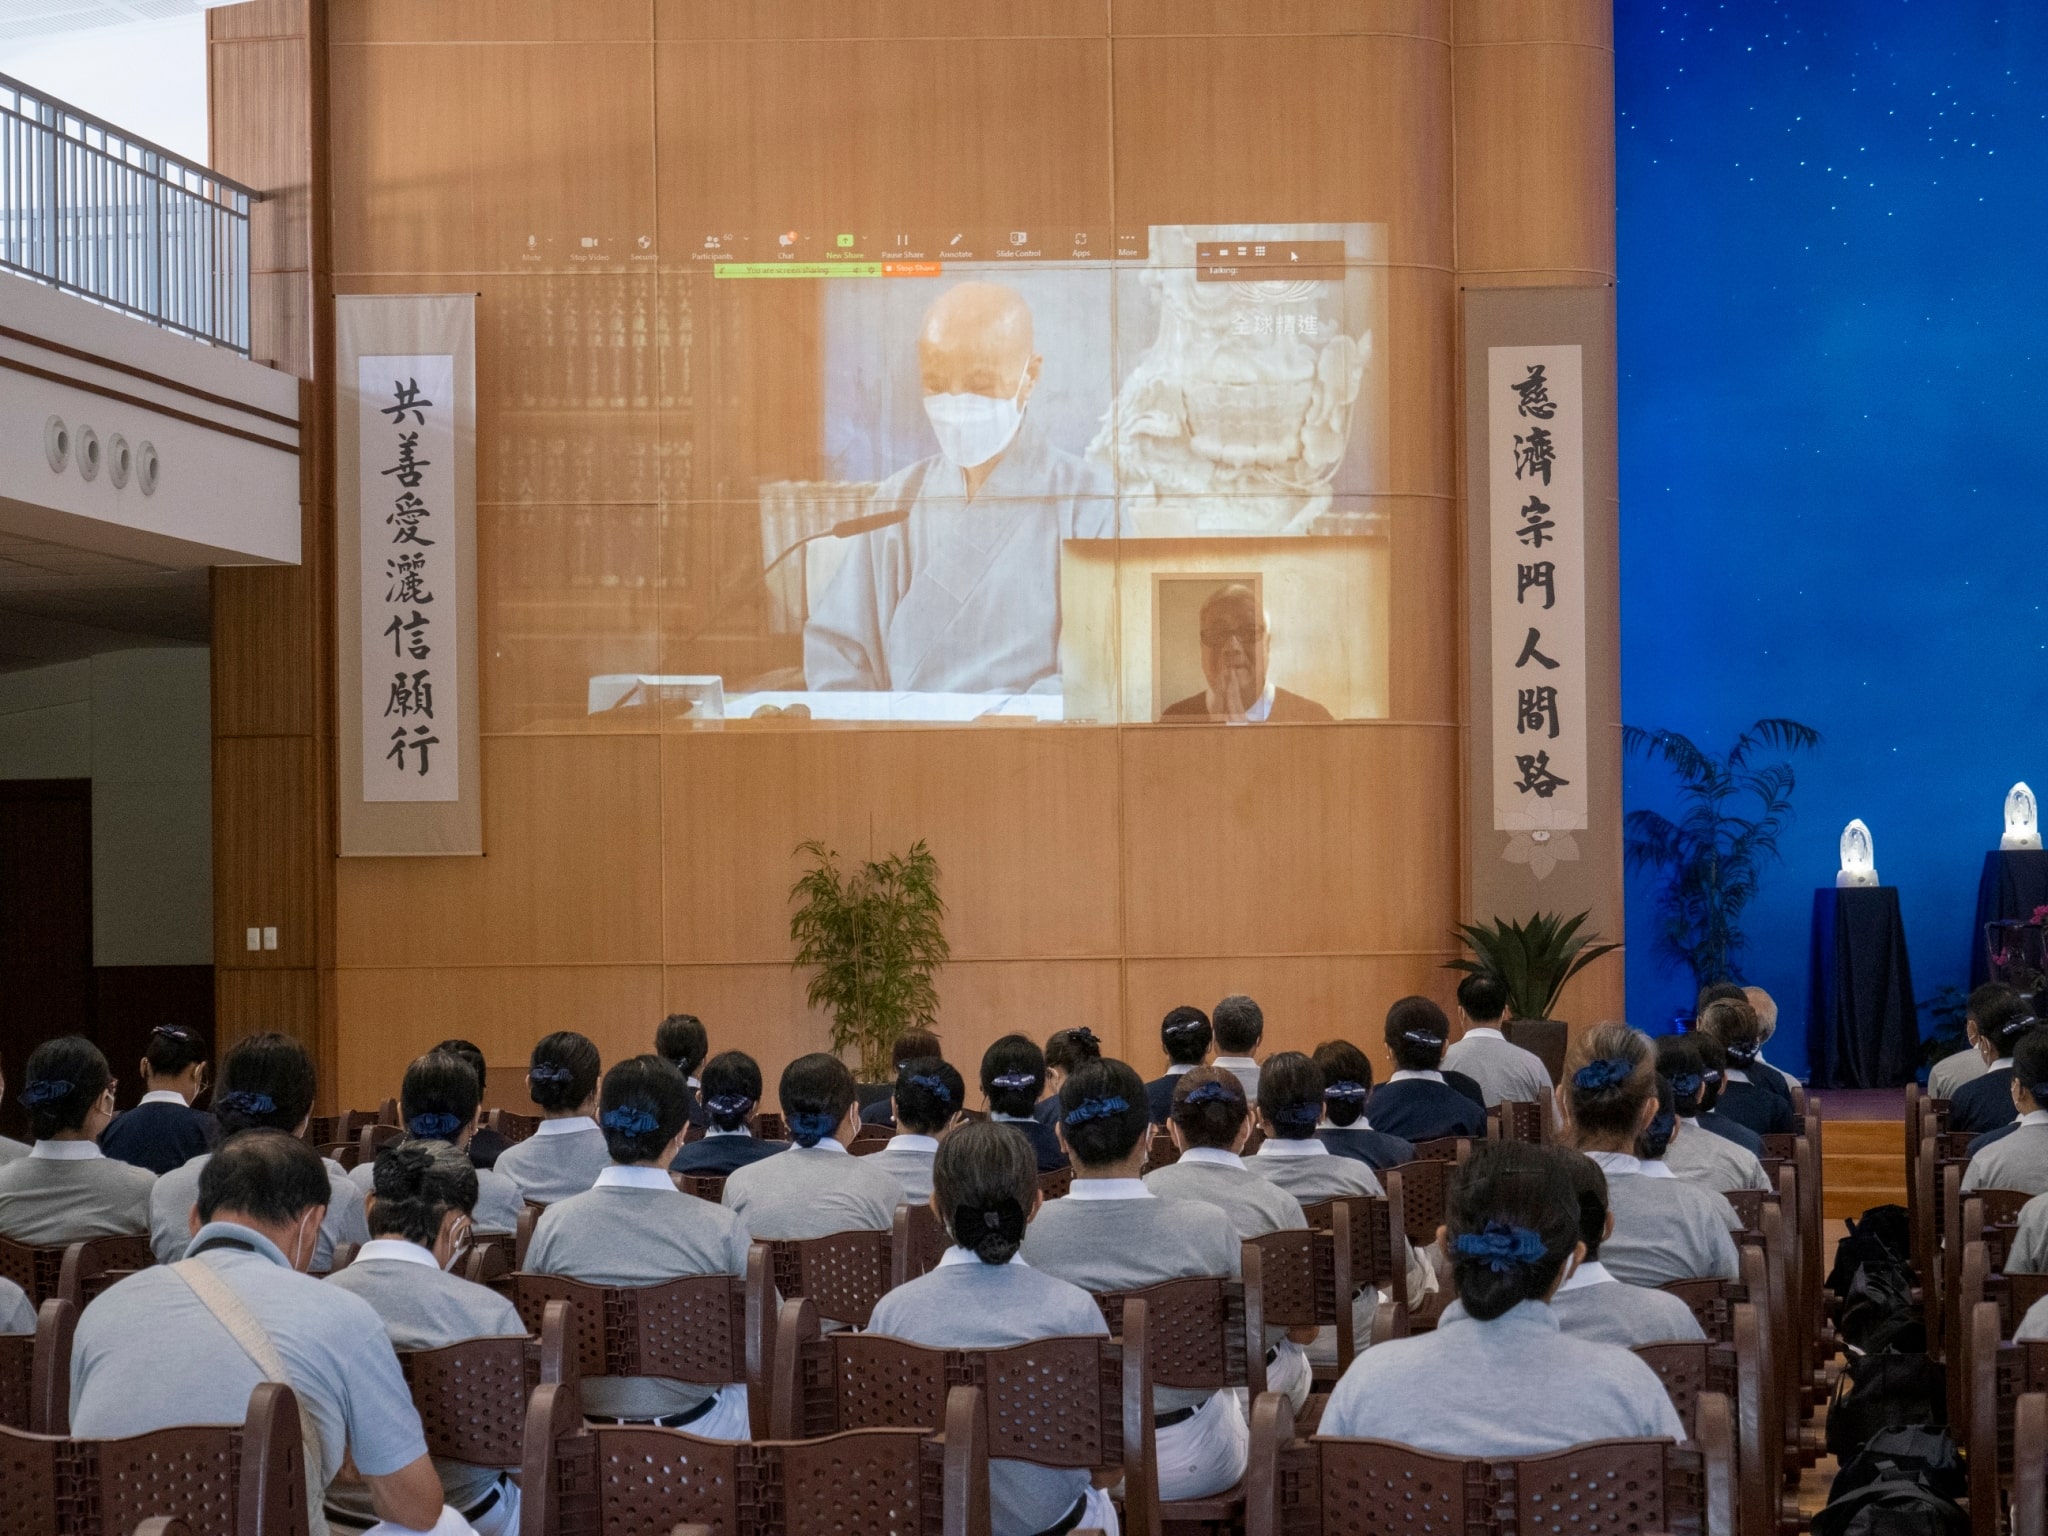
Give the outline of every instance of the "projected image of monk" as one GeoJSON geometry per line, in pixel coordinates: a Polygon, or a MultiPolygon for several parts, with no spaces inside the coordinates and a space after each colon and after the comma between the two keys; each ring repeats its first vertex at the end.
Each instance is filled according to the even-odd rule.
{"type": "Polygon", "coordinates": [[[895,520],[858,536],[804,626],[804,678],[809,689],[996,694],[1059,693],[1060,555],[1062,540],[1113,538],[1118,528],[1107,471],[1053,445],[1035,422],[1031,404],[1044,362],[1036,350],[1032,311],[1016,288],[974,280],[947,289],[926,308],[915,340],[924,411],[937,451],[886,477],[876,489],[869,510],[895,520]]]}

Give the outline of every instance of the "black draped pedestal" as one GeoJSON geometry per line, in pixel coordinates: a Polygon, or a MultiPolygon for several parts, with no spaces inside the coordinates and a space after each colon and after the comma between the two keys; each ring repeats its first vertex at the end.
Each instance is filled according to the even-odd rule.
{"type": "Polygon", "coordinates": [[[1898,893],[1894,887],[1816,889],[1813,915],[1808,1053],[1810,1081],[1813,1087],[1865,1089],[1898,1087],[1915,1077],[1921,1053],[1917,1014],[1898,893]]]}
{"type": "Polygon", "coordinates": [[[2048,850],[1992,850],[1986,854],[1980,880],[1975,919],[1971,932],[1969,983],[1972,990],[1990,980],[1986,939],[1986,924],[1999,921],[2029,919],[2037,908],[2048,904],[2048,850]]]}

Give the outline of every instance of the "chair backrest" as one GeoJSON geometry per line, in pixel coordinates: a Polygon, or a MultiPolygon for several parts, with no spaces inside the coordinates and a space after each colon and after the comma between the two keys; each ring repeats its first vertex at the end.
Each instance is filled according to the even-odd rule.
{"type": "Polygon", "coordinates": [[[790,1138],[783,1116],[779,1113],[770,1111],[760,1111],[755,1118],[755,1135],[759,1140],[787,1142],[790,1138]]]}
{"type": "Polygon", "coordinates": [[[78,1310],[70,1301],[53,1297],[38,1309],[36,1329],[29,1335],[0,1335],[0,1426],[41,1435],[68,1434],[71,1348],[78,1310]]]}
{"type": "Polygon", "coordinates": [[[1775,1528],[1778,1480],[1770,1474],[1779,1462],[1778,1448],[1768,1440],[1777,1427],[1774,1416],[1766,1411],[1767,1392],[1759,1317],[1755,1308],[1747,1302],[1732,1306],[1733,1344],[1692,1341],[1638,1345],[1633,1352],[1658,1373],[1692,1441],[1700,1439],[1699,1408],[1710,1394],[1725,1397],[1733,1409],[1732,1431],[1736,1444],[1736,1464],[1743,1474],[1737,1497],[1741,1508],[1740,1528],[1746,1531],[1769,1531],[1775,1528]]]}
{"type": "Polygon", "coordinates": [[[935,1267],[949,1245],[949,1236],[927,1202],[899,1206],[895,1214],[891,1245],[892,1267],[892,1288],[928,1272],[935,1267]]]}
{"type": "Polygon", "coordinates": [[[894,1131],[890,1126],[873,1123],[862,1125],[848,1149],[855,1156],[864,1156],[883,1150],[893,1138],[894,1131]]]}
{"type": "Polygon", "coordinates": [[[775,1287],[783,1298],[809,1297],[815,1302],[821,1318],[865,1327],[875,1305],[894,1285],[891,1232],[848,1231],[811,1239],[767,1241],[775,1287]]]}
{"type": "Polygon", "coordinates": [[[726,1175],[686,1173],[678,1176],[679,1186],[683,1192],[714,1204],[721,1204],[726,1175]]]}
{"type": "Polygon", "coordinates": [[[1742,1223],[1745,1232],[1756,1232],[1760,1230],[1763,1207],[1766,1201],[1775,1200],[1776,1196],[1765,1191],[1752,1189],[1736,1189],[1722,1192],[1742,1223]]]}
{"type": "Polygon", "coordinates": [[[470,1250],[463,1263],[462,1275],[473,1283],[490,1285],[507,1277],[518,1268],[517,1234],[492,1233],[474,1235],[470,1250]]]}
{"type": "Polygon", "coordinates": [[[131,1531],[154,1517],[175,1517],[212,1536],[306,1536],[308,1517],[299,1412],[290,1388],[267,1381],[255,1387],[242,1425],[172,1428],[118,1440],[95,1441],[38,1436],[0,1427],[0,1466],[5,1468],[5,1497],[0,1499],[0,1536],[70,1536],[131,1531]],[[96,1511],[77,1495],[79,1489],[92,1490],[96,1511]]]}
{"type": "Polygon", "coordinates": [[[949,1409],[949,1389],[964,1385],[980,1388],[989,1455],[1055,1467],[1125,1470],[1125,1530],[1157,1536],[1157,1506],[1146,1302],[1140,1293],[1124,1297],[1121,1340],[1099,1337],[1052,1337],[994,1350],[939,1349],[873,1333],[820,1333],[816,1310],[807,1299],[785,1304],[775,1334],[772,1434],[776,1439],[810,1439],[856,1429],[890,1426],[932,1429],[949,1409]]]}
{"type": "Polygon", "coordinates": [[[545,1210],[545,1206],[530,1201],[524,1203],[515,1223],[514,1244],[515,1268],[523,1269],[530,1246],[539,1221],[545,1210]]]}
{"type": "MultiPolygon", "coordinates": [[[[1400,1238],[1412,1235],[1406,1212],[1407,1180],[1402,1170],[1389,1170],[1384,1197],[1352,1196],[1305,1204],[1302,1209],[1311,1229],[1345,1233],[1352,1285],[1370,1285],[1391,1291],[1395,1305],[1405,1314],[1412,1301],[1407,1292],[1407,1261],[1400,1238]]],[[[1432,1224],[1423,1242],[1433,1241],[1436,1229],[1432,1224]]]]}
{"type": "Polygon", "coordinates": [[[1550,1119],[1549,1106],[1533,1101],[1504,1101],[1488,1110],[1488,1135],[1491,1139],[1540,1144],[1546,1140],[1550,1119]]]}
{"type": "Polygon", "coordinates": [[[1171,1165],[1177,1161],[1180,1154],[1169,1127],[1159,1125],[1152,1130],[1146,1159],[1140,1173],[1149,1173],[1159,1168],[1171,1165]]]}
{"type": "Polygon", "coordinates": [[[353,1167],[373,1166],[379,1152],[386,1146],[403,1139],[406,1131],[396,1125],[380,1123],[364,1127],[357,1135],[357,1155],[353,1167]]]}
{"type": "Polygon", "coordinates": [[[1049,1200],[1065,1197],[1071,1187],[1073,1176],[1071,1164],[1060,1168],[1040,1173],[1037,1177],[1037,1185],[1042,1199],[1049,1200]]]}
{"type": "Polygon", "coordinates": [[[1134,1299],[1143,1300],[1147,1322],[1148,1368],[1154,1386],[1191,1390],[1246,1389],[1251,1400],[1266,1389],[1262,1267],[1258,1249],[1248,1244],[1243,1261],[1251,1267],[1240,1281],[1211,1277],[1182,1278],[1128,1291],[1096,1293],[1095,1298],[1113,1337],[1122,1338],[1126,1306],[1134,1299]]]}
{"type": "Polygon", "coordinates": [[[80,1311],[120,1280],[157,1263],[147,1235],[125,1234],[88,1239],[65,1247],[60,1264],[56,1294],[71,1302],[80,1311]]]}
{"type": "Polygon", "coordinates": [[[753,1536],[808,1536],[827,1530],[849,1536],[948,1536],[989,1531],[988,1452],[980,1394],[971,1386],[954,1386],[944,1400],[942,1435],[916,1427],[864,1429],[808,1441],[704,1441],[678,1430],[631,1426],[585,1427],[574,1383],[539,1387],[529,1408],[527,1450],[522,1478],[525,1529],[563,1536],[634,1536],[642,1533],[715,1531],[753,1536]]]}
{"type": "Polygon", "coordinates": [[[1665,1283],[1657,1288],[1685,1302],[1710,1340],[1725,1343],[1733,1340],[1733,1309],[1736,1304],[1749,1300],[1748,1287],[1742,1282],[1717,1279],[1697,1279],[1665,1283]]]}
{"type": "Polygon", "coordinates": [[[526,1410],[530,1394],[541,1385],[573,1379],[567,1344],[571,1302],[556,1300],[545,1303],[539,1337],[478,1338],[436,1349],[399,1352],[398,1356],[423,1427],[430,1455],[470,1465],[516,1471],[522,1463],[526,1410]]]}
{"type": "Polygon", "coordinates": [[[353,1170],[358,1164],[361,1149],[358,1140],[316,1144],[316,1150],[321,1157],[334,1162],[346,1170],[353,1170]]]}
{"type": "Polygon", "coordinates": [[[0,1236],[0,1275],[19,1285],[36,1305],[62,1293],[67,1260],[74,1274],[74,1304],[81,1306],[112,1282],[111,1278],[87,1295],[83,1295],[87,1282],[113,1269],[125,1274],[155,1263],[147,1234],[122,1234],[89,1239],[69,1245],[28,1245],[0,1236]]]}
{"type": "Polygon", "coordinates": [[[518,1143],[533,1136],[542,1122],[540,1117],[521,1114],[501,1109],[493,1109],[488,1112],[486,1123],[489,1128],[509,1143],[518,1143]]]}
{"type": "Polygon", "coordinates": [[[1322,1536],[1375,1536],[1388,1531],[1423,1530],[1490,1536],[1568,1529],[1577,1536],[1684,1530],[1728,1536],[1736,1529],[1735,1460],[1729,1399],[1709,1392],[1698,1400],[1696,1440],[1681,1447],[1665,1440],[1599,1440],[1545,1455],[1507,1461],[1438,1456],[1388,1441],[1330,1438],[1296,1439],[1290,1405],[1281,1394],[1269,1394],[1254,1406],[1248,1467],[1246,1529],[1253,1536],[1285,1531],[1320,1532],[1322,1536]]]}
{"type": "Polygon", "coordinates": [[[1312,1223],[1309,1230],[1277,1230],[1243,1242],[1243,1272],[1258,1275],[1257,1288],[1264,1321],[1268,1327],[1335,1327],[1338,1371],[1348,1370],[1356,1351],[1351,1300],[1355,1288],[1350,1248],[1351,1211],[1342,1209],[1343,1242],[1337,1231],[1312,1223]]]}
{"type": "Polygon", "coordinates": [[[1563,1064],[1568,1048],[1568,1026],[1563,1020],[1505,1020],[1502,1026],[1503,1033],[1508,1042],[1533,1053],[1541,1059],[1554,1085],[1561,1082],[1563,1064]]]}
{"type": "Polygon", "coordinates": [[[1797,1135],[1793,1133],[1764,1133],[1760,1138],[1764,1144],[1761,1156],[1781,1161],[1789,1161],[1793,1156],[1797,1135]]]}
{"type": "Polygon", "coordinates": [[[1444,1137],[1414,1143],[1414,1149],[1418,1160],[1456,1164],[1464,1162],[1470,1154],[1472,1140],[1467,1137],[1444,1137]]]}
{"type": "Polygon", "coordinates": [[[1437,1159],[1425,1159],[1400,1165],[1381,1173],[1380,1180],[1391,1200],[1398,1188],[1403,1232],[1411,1243],[1421,1246],[1434,1242],[1438,1228],[1445,1223],[1450,1181],[1455,1164],[1437,1159]]]}
{"type": "Polygon", "coordinates": [[[710,1387],[745,1381],[756,1434],[765,1433],[773,1313],[769,1254],[758,1243],[750,1250],[746,1278],[724,1275],[689,1277],[645,1287],[594,1286],[558,1276],[517,1272],[509,1278],[508,1293],[529,1331],[541,1334],[549,1301],[570,1301],[565,1370],[577,1376],[653,1377],[710,1387]]]}

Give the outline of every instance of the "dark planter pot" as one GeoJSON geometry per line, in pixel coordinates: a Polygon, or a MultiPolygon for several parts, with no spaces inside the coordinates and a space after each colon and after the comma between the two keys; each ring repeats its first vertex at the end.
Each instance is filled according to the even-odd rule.
{"type": "Polygon", "coordinates": [[[1503,1033],[1509,1042],[1530,1051],[1542,1060],[1554,1084],[1561,1082],[1568,1039],[1568,1026],[1564,1021],[1512,1019],[1504,1024],[1503,1033]]]}

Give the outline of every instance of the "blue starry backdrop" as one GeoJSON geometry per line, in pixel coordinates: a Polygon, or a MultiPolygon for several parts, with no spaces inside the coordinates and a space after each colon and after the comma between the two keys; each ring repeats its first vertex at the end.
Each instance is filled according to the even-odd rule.
{"type": "MultiPolygon", "coordinates": [[[[1871,825],[1881,880],[1900,889],[1918,998],[1966,981],[1978,869],[2000,834],[2003,794],[2019,778],[2048,796],[2048,561],[2048,296],[2048,5],[2038,0],[1729,0],[1723,4],[1616,0],[1624,719],[1722,748],[1752,719],[1784,715],[1820,729],[1825,746],[1797,758],[1796,821],[1748,916],[1743,980],[1769,988],[1783,1009],[1770,1057],[1803,1074],[1813,888],[1833,883],[1841,827],[1856,815],[1871,825]]],[[[1629,877],[1630,1019],[1661,1032],[1693,996],[1689,973],[1655,956],[1653,882],[1629,877]]],[[[1667,771],[1631,760],[1626,805],[1676,808],[1667,771]]]]}

